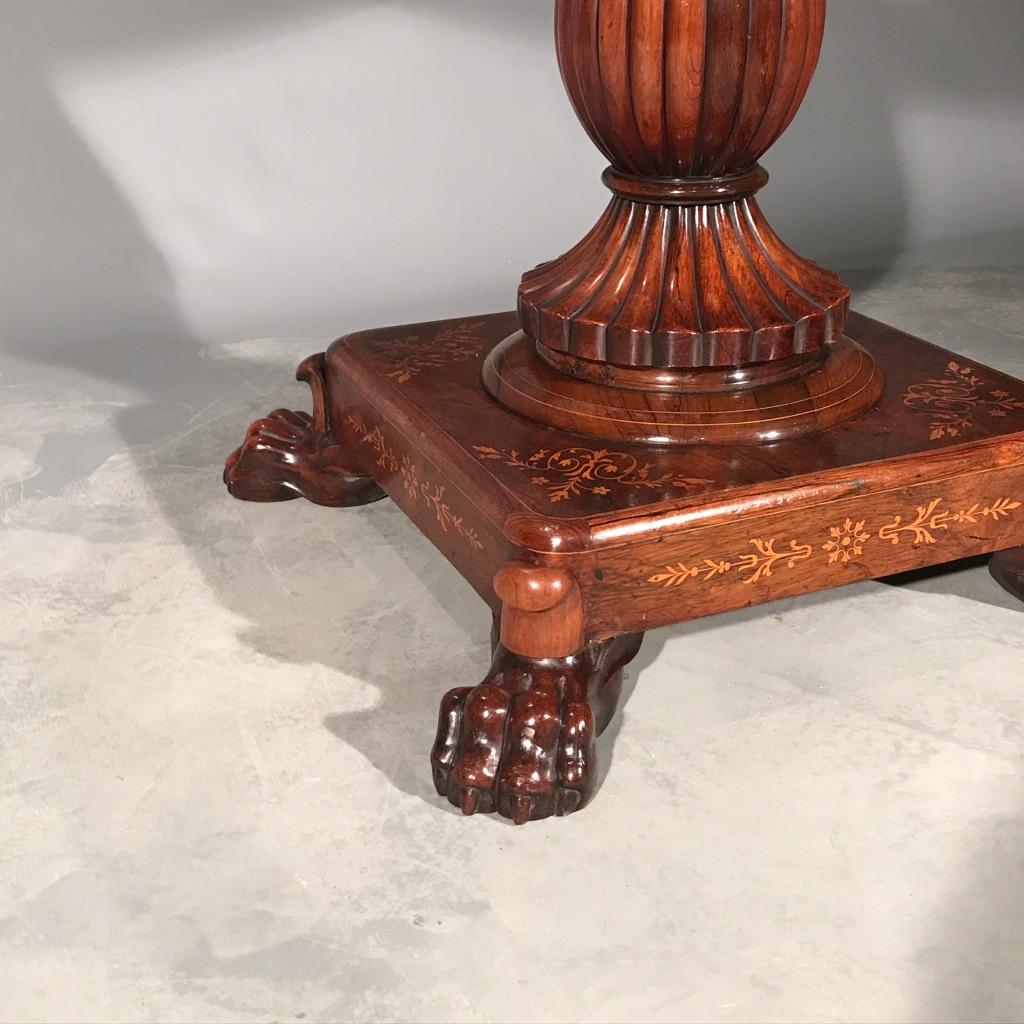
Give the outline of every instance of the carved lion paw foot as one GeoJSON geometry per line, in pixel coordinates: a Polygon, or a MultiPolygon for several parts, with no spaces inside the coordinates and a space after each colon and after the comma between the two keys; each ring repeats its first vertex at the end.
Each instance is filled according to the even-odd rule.
{"type": "Polygon", "coordinates": [[[223,479],[232,495],[242,500],[261,502],[284,501],[303,497],[315,503],[333,507],[347,507],[370,503],[386,496],[373,479],[353,468],[347,449],[331,435],[325,392],[323,355],[310,358],[300,366],[297,376],[311,385],[314,399],[314,415],[280,408],[250,425],[242,446],[227,458],[223,479]]]}
{"type": "Polygon", "coordinates": [[[431,758],[437,791],[467,815],[495,812],[519,824],[556,815],[567,815],[586,805],[596,786],[596,738],[613,714],[621,687],[621,669],[639,647],[639,638],[628,638],[625,646],[618,640],[610,658],[607,645],[591,648],[576,657],[539,661],[520,657],[499,646],[489,675],[479,687],[450,690],[442,702],[438,734],[431,758]]]}

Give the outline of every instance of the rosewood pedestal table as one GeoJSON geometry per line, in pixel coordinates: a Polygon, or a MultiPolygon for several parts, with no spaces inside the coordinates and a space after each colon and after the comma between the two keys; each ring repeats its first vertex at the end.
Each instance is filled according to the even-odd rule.
{"type": "Polygon", "coordinates": [[[850,293],[838,276],[793,253],[770,228],[754,197],[769,177],[757,162],[794,119],[818,65],[826,0],[556,0],[557,49],[565,85],[584,127],[607,158],[611,204],[592,231],[571,252],[525,275],[516,312],[375,330],[343,338],[297,371],[313,392],[313,414],[278,410],[256,422],[226,465],[226,481],[235,497],[264,502],[298,497],[340,508],[391,497],[491,606],[497,627],[493,663],[481,685],[456,688],[443,697],[432,765],[437,791],[468,813],[496,812],[520,823],[582,808],[595,788],[595,740],[617,707],[623,667],[637,654],[644,632],[667,624],[993,551],[995,578],[1020,597],[1024,585],[1024,383],[849,311],[850,293]]]}

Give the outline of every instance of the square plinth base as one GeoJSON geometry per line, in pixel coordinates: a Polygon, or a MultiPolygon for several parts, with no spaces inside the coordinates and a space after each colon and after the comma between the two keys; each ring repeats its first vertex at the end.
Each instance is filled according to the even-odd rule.
{"type": "Polygon", "coordinates": [[[494,608],[501,606],[492,584],[497,571],[511,561],[568,571],[581,590],[585,637],[594,640],[1024,544],[1024,384],[867,318],[853,315],[847,333],[873,355],[887,378],[886,392],[874,410],[820,435],[768,445],[658,448],[612,443],[542,427],[505,410],[482,389],[480,365],[491,348],[518,328],[513,313],[366,332],[339,340],[326,359],[326,392],[332,430],[358,466],[385,490],[494,608]]]}
{"type": "Polygon", "coordinates": [[[996,577],[1009,589],[1024,596],[1024,384],[863,317],[853,316],[847,334],[871,353],[887,379],[879,404],[858,418],[816,435],[767,444],[671,448],[604,442],[531,423],[490,399],[481,382],[482,362],[493,347],[518,328],[513,313],[366,332],[342,339],[326,354],[304,361],[298,375],[313,387],[314,415],[279,409],[251,426],[243,446],[228,459],[225,478],[236,497],[264,502],[299,497],[334,506],[365,504],[390,495],[490,604],[501,627],[492,665],[480,686],[455,688],[443,696],[431,762],[436,790],[467,813],[497,812],[519,823],[578,810],[596,790],[595,737],[609,723],[621,693],[623,667],[637,654],[644,631],[671,623],[975,555],[1014,549],[996,559],[996,577]]]}
{"type": "Polygon", "coordinates": [[[1024,545],[1024,383],[862,316],[852,315],[847,334],[871,353],[887,379],[884,394],[873,410],[820,434],[767,444],[657,447],[599,440],[542,426],[509,411],[488,395],[481,382],[482,362],[493,347],[517,329],[516,315],[507,313],[366,332],[343,338],[299,369],[314,391],[314,416],[280,411],[254,425],[245,446],[229,460],[228,479],[238,497],[271,500],[302,495],[328,505],[359,504],[389,494],[499,614],[513,602],[534,626],[543,612],[559,632],[554,606],[573,590],[572,616],[577,625],[558,637],[545,625],[541,656],[562,656],[596,641],[785,597],[1024,545]],[[511,565],[520,575],[495,583],[496,574],[511,565]]]}

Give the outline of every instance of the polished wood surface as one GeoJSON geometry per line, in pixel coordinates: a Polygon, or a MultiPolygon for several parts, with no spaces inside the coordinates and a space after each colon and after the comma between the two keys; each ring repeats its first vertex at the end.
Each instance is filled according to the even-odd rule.
{"type": "MultiPolygon", "coordinates": [[[[492,810],[518,821],[573,811],[589,798],[594,774],[580,770],[572,740],[589,704],[598,728],[614,702],[601,698],[642,632],[663,625],[972,556],[1003,551],[992,563],[998,579],[1018,594],[1024,540],[1024,383],[854,313],[847,334],[883,369],[888,387],[871,411],[824,432],[759,445],[670,447],[624,442],[603,445],[510,413],[487,396],[479,380],[486,358],[517,326],[515,313],[369,331],[339,340],[326,355],[304,363],[300,373],[313,385],[315,415],[280,414],[258,423],[227,467],[233,493],[261,500],[292,497],[301,492],[323,503],[355,503],[387,493],[486,600],[500,623],[501,647],[482,687],[457,689],[445,699],[434,763],[439,790],[468,812],[492,810]],[[315,425],[311,438],[279,440],[281,422],[315,425]],[[490,731],[497,720],[508,721],[507,747],[490,731]],[[337,491],[322,480],[352,481],[337,491]],[[571,761],[575,775],[557,775],[571,761]]],[[[582,763],[592,765],[593,748],[588,746],[582,763]]]]}
{"type": "Polygon", "coordinates": [[[454,688],[442,700],[437,736],[431,757],[436,790],[467,815],[497,812],[519,824],[552,816],[569,814],[583,807],[593,795],[597,779],[596,737],[608,726],[618,704],[622,687],[622,670],[640,650],[642,636],[634,634],[591,645],[565,657],[529,658],[499,646],[484,682],[475,688],[454,688]]]}
{"type": "Polygon", "coordinates": [[[480,686],[457,687],[444,697],[431,761],[438,792],[466,813],[498,813],[519,824],[580,809],[596,788],[595,741],[618,705],[624,668],[651,628],[995,551],[991,571],[1009,591],[1024,596],[1024,383],[854,313],[841,279],[791,252],[769,227],[753,196],[768,179],[757,161],[796,116],[819,59],[826,0],[557,0],[557,48],[565,83],[580,120],[612,164],[604,177],[615,198],[595,229],[568,254],[524,276],[517,312],[382,329],[346,337],[299,368],[313,390],[313,414],[277,410],[254,424],[224,470],[232,494],[261,502],[303,497],[327,505],[356,505],[388,495],[489,604],[497,624],[493,664],[480,686]]]}
{"type": "Polygon", "coordinates": [[[612,165],[604,179],[616,195],[593,231],[568,254],[527,274],[520,289],[521,327],[532,340],[582,359],[640,368],[738,366],[812,352],[842,336],[850,295],[838,276],[794,254],[772,230],[753,197],[768,178],[757,162],[795,118],[817,67],[825,23],[825,0],[693,0],[667,4],[659,0],[558,0],[556,18],[557,49],[563,78],[580,121],[612,165]]]}
{"type": "Polygon", "coordinates": [[[840,477],[856,484],[872,464],[911,458],[932,458],[1013,438],[1024,429],[1024,387],[1021,382],[858,314],[850,315],[849,338],[871,353],[884,370],[888,386],[877,404],[861,417],[823,433],[762,445],[673,447],[636,444],[606,445],[511,415],[482,392],[479,381],[482,366],[515,326],[516,314],[506,313],[435,324],[418,324],[359,333],[340,340],[327,354],[327,379],[332,415],[340,437],[354,448],[368,473],[388,472],[420,494],[424,486],[433,493],[433,477],[411,473],[410,458],[428,437],[438,460],[465,462],[472,490],[484,492],[483,517],[521,540],[529,520],[538,536],[555,523],[559,538],[540,547],[578,547],[605,515],[617,517],[637,509],[692,509],[739,492],[787,487],[808,478],[840,477]],[[454,324],[464,324],[471,353],[432,363],[407,380],[399,374],[413,350],[431,350],[454,324]],[[382,418],[397,416],[395,441],[375,429],[382,418]]]}
{"type": "Polygon", "coordinates": [[[297,379],[310,385],[313,395],[313,414],[285,409],[276,409],[249,427],[242,445],[227,458],[223,478],[231,494],[241,500],[256,502],[276,502],[301,498],[330,507],[352,507],[380,500],[386,495],[370,476],[359,470],[353,453],[338,442],[332,431],[324,391],[324,358],[322,354],[307,359],[298,367],[297,379]]]}
{"type": "Polygon", "coordinates": [[[623,443],[601,444],[512,415],[483,395],[477,376],[491,349],[501,344],[516,317],[510,314],[473,319],[477,348],[474,357],[432,367],[400,384],[394,370],[408,359],[403,346],[430,348],[433,335],[451,330],[451,324],[417,325],[361,334],[341,341],[328,354],[327,378],[332,411],[344,441],[359,453],[363,464],[494,608],[501,610],[493,575],[506,563],[541,565],[569,573],[580,587],[586,642],[678,621],[1013,546],[1024,541],[1024,384],[864,317],[850,316],[849,334],[883,368],[889,386],[872,411],[823,433],[759,445],[670,447],[623,443]],[[950,420],[949,374],[961,379],[955,427],[950,420]]]}
{"type": "Polygon", "coordinates": [[[603,365],[604,384],[583,377],[591,372],[570,356],[559,360],[543,357],[525,334],[518,331],[496,348],[485,363],[483,379],[488,391],[511,410],[542,424],[603,439],[657,445],[716,445],[772,442],[827,430],[872,408],[882,394],[885,380],[876,362],[863,348],[845,337],[808,357],[777,361],[750,368],[665,373],[630,383],[628,376],[638,372],[603,365]]]}
{"type": "Polygon", "coordinates": [[[507,648],[525,656],[541,658],[564,657],[577,653],[584,644],[584,617],[580,587],[571,573],[564,570],[539,566],[526,562],[510,562],[500,568],[494,578],[494,593],[503,606],[499,619],[501,640],[507,648]]]}

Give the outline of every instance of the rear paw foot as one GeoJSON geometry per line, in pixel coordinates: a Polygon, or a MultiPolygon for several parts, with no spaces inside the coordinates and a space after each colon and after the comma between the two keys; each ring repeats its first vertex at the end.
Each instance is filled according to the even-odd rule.
{"type": "Polygon", "coordinates": [[[990,572],[997,582],[1011,594],[1019,599],[1024,601],[1024,548],[1017,548],[1001,552],[994,555],[990,563],[990,572]]]}
{"type": "Polygon", "coordinates": [[[226,460],[224,479],[232,495],[242,500],[261,502],[285,501],[303,497],[315,503],[333,507],[347,507],[365,504],[384,498],[384,493],[372,478],[354,469],[345,447],[332,436],[325,394],[324,359],[323,355],[310,358],[300,366],[297,377],[311,384],[314,398],[314,415],[280,408],[249,426],[243,445],[226,460]]]}

